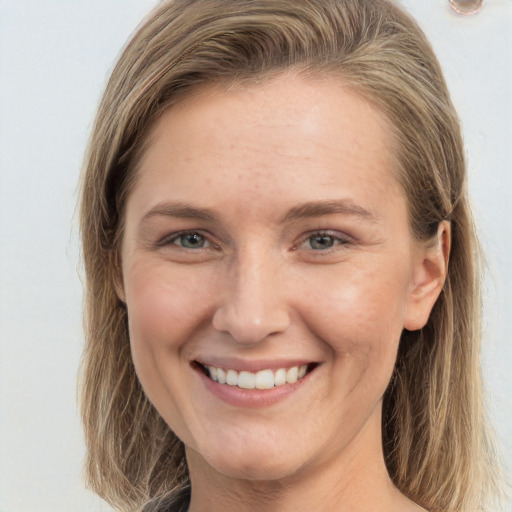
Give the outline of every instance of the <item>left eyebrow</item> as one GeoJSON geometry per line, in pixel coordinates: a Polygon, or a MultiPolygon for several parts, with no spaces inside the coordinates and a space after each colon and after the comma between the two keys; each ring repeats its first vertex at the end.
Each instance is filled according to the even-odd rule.
{"type": "Polygon", "coordinates": [[[379,217],[370,210],[366,209],[349,199],[341,199],[339,200],[329,200],[309,202],[295,207],[289,210],[284,217],[282,222],[289,222],[293,220],[336,214],[342,214],[350,216],[358,217],[373,223],[378,221],[379,217]]]}

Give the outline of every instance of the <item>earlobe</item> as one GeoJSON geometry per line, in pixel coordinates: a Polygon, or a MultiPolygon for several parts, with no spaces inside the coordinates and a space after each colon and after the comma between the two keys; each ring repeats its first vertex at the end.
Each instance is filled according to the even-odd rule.
{"type": "Polygon", "coordinates": [[[411,331],[420,329],[426,325],[432,309],[443,288],[447,276],[451,241],[451,226],[449,221],[443,221],[439,225],[435,239],[429,241],[420,251],[417,264],[413,270],[408,306],[404,322],[404,328],[411,331]]]}

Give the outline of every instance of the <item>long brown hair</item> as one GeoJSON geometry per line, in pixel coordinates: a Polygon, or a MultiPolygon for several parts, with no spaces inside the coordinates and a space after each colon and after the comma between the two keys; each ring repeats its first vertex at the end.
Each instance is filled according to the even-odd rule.
{"type": "Polygon", "coordinates": [[[122,237],[125,201],[137,178],[137,166],[150,130],[159,115],[201,84],[256,80],[287,69],[337,75],[381,110],[393,126],[399,164],[396,173],[407,197],[412,233],[421,240],[432,236],[442,220],[452,222],[452,244],[447,281],[426,325],[421,331],[403,333],[394,375],[385,396],[383,412],[383,444],[386,463],[393,482],[409,498],[428,509],[450,512],[489,511],[489,498],[497,492],[496,464],[485,418],[479,361],[480,349],[480,262],[478,245],[468,203],[464,152],[459,124],[436,57],[417,23],[388,0],[176,0],[158,5],[126,46],[108,82],[94,125],[83,168],[80,218],[86,281],[85,333],[86,341],[81,370],[81,408],[87,446],[85,469],[88,485],[111,504],[125,510],[136,510],[153,497],[171,496],[189,484],[183,446],[144,395],[131,360],[126,308],[116,295],[119,243],[122,237]]]}

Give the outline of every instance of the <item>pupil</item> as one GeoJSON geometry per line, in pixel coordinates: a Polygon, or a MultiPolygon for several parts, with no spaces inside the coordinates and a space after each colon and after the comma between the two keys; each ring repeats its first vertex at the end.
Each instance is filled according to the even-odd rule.
{"type": "Polygon", "coordinates": [[[332,247],[334,242],[333,237],[325,235],[321,235],[323,236],[317,236],[311,239],[311,247],[314,249],[324,249],[332,247]]]}
{"type": "Polygon", "coordinates": [[[196,234],[189,234],[191,235],[186,235],[183,240],[183,245],[187,247],[193,247],[202,246],[202,238],[200,235],[196,234]]]}

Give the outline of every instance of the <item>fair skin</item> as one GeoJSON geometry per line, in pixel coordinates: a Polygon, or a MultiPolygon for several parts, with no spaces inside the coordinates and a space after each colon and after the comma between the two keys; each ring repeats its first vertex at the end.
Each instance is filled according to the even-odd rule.
{"type": "Polygon", "coordinates": [[[381,437],[382,398],[393,371],[401,331],[420,329],[425,323],[445,280],[450,227],[442,223],[435,241],[418,242],[410,233],[405,196],[394,176],[393,144],[386,119],[369,103],[334,78],[315,79],[286,74],[251,85],[204,88],[163,114],[156,124],[138,169],[138,180],[127,202],[125,230],[121,247],[122,277],[118,295],[127,304],[132,353],[137,374],[149,399],[185,445],[192,486],[191,512],[249,512],[260,511],[413,512],[421,509],[405,498],[393,485],[385,469],[381,437]],[[227,385],[219,375],[233,369],[246,374],[250,384],[227,385]],[[254,389],[256,373],[276,379],[274,386],[254,389]],[[290,370],[290,379],[278,385],[277,369],[290,370]]]}

